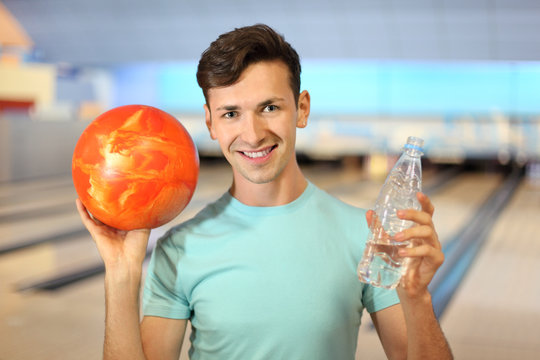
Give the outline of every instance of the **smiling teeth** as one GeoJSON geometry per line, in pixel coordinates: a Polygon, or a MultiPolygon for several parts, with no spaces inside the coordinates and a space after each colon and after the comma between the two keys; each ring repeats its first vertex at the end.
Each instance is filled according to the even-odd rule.
{"type": "Polygon", "coordinates": [[[271,149],[271,148],[265,150],[256,152],[243,152],[244,154],[245,155],[251,158],[258,158],[263,157],[270,153],[271,149]]]}

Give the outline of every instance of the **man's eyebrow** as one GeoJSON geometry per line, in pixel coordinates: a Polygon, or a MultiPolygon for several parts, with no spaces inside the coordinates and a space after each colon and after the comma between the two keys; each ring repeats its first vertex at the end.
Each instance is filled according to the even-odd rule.
{"type": "Polygon", "coordinates": [[[277,97],[273,97],[259,103],[258,106],[259,107],[263,107],[272,104],[276,102],[285,101],[285,99],[283,98],[277,97]]]}
{"type": "MultiPolygon", "coordinates": [[[[285,101],[285,99],[280,97],[272,97],[257,104],[257,107],[263,107],[277,102],[284,101],[285,101]]],[[[239,109],[240,107],[237,105],[226,105],[228,104],[220,106],[215,110],[218,111],[224,111],[222,110],[229,111],[234,111],[239,109]]]]}
{"type": "Polygon", "coordinates": [[[239,108],[239,106],[235,105],[223,105],[215,109],[218,111],[223,111],[221,110],[231,111],[238,110],[239,108]]]}

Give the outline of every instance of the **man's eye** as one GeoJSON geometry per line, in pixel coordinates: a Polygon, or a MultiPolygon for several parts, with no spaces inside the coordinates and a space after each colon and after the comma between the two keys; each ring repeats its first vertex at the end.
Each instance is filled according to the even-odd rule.
{"type": "Polygon", "coordinates": [[[236,112],[232,111],[228,112],[223,115],[223,117],[228,118],[229,118],[229,119],[234,117],[236,116],[236,112]]]}
{"type": "Polygon", "coordinates": [[[278,110],[278,106],[274,105],[269,105],[265,106],[265,107],[263,111],[266,112],[272,112],[278,110]]]}

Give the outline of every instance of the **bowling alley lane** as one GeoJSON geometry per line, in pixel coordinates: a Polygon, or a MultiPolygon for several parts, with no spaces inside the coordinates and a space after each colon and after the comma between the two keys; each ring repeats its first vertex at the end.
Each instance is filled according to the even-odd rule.
{"type": "Polygon", "coordinates": [[[442,323],[446,334],[453,348],[456,359],[488,359],[492,360],[515,359],[539,359],[540,347],[538,340],[540,332],[540,243],[537,238],[540,233],[540,186],[524,180],[493,228],[480,253],[474,262],[442,318],[442,323]]]}
{"type": "Polygon", "coordinates": [[[468,172],[462,174],[456,179],[447,185],[444,190],[433,195],[431,200],[435,208],[433,219],[440,240],[443,245],[455,235],[456,231],[466,224],[474,214],[478,208],[489,196],[501,182],[502,176],[496,173],[468,172]]]}

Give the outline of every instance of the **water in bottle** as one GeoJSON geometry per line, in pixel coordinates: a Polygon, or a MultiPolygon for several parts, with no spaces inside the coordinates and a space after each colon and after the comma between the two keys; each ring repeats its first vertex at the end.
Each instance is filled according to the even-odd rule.
{"type": "Polygon", "coordinates": [[[370,226],[370,231],[363,257],[358,266],[358,274],[360,281],[379,287],[393,289],[398,285],[401,278],[407,269],[408,259],[400,257],[398,253],[400,248],[414,246],[410,241],[398,242],[394,240],[395,234],[412,226],[413,222],[406,220],[399,219],[396,212],[402,209],[413,209],[420,210],[421,206],[417,199],[416,194],[421,191],[422,174],[421,165],[421,157],[423,153],[423,140],[416,137],[409,137],[403,149],[403,153],[389,174],[377,199],[374,209],[374,216],[370,226]]]}

